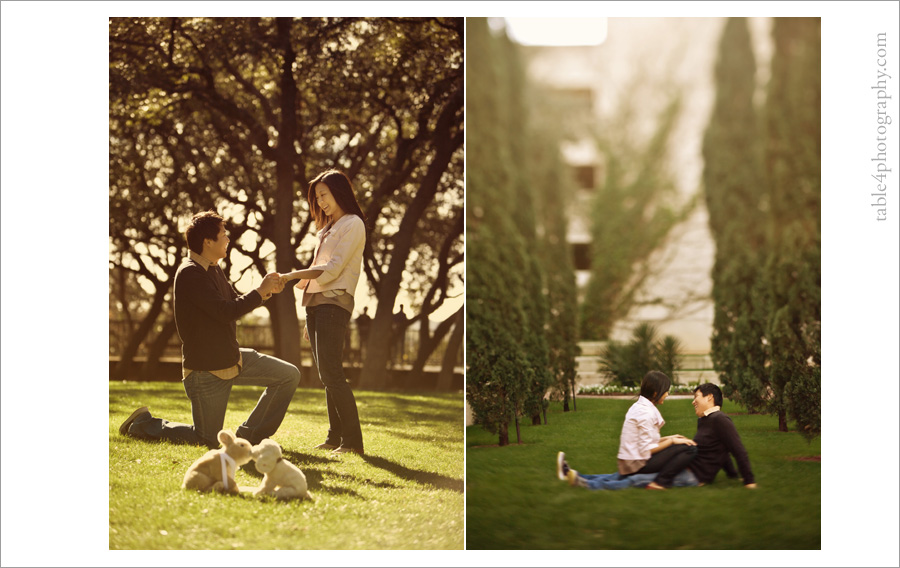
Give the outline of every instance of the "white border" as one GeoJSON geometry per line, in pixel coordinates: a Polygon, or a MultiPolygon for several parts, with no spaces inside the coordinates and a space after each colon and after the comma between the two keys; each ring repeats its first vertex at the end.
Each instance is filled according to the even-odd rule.
{"type": "MultiPolygon", "coordinates": [[[[160,2],[2,2],[2,41],[2,183],[2,373],[2,565],[142,566],[168,564],[223,565],[272,564],[398,566],[495,565],[499,566],[614,565],[716,566],[723,565],[897,566],[898,502],[897,413],[898,391],[898,198],[900,130],[892,126],[894,177],[889,178],[889,222],[874,224],[866,199],[868,157],[874,125],[874,104],[865,84],[874,72],[872,38],[877,30],[889,32],[894,119],[900,94],[897,2],[376,2],[160,2]],[[131,15],[254,15],[262,13],[273,15],[638,16],[823,16],[823,415],[823,551],[714,553],[597,551],[588,553],[484,551],[400,552],[205,553],[108,551],[106,482],[102,467],[107,461],[107,444],[92,442],[95,432],[107,432],[108,398],[106,365],[93,361],[106,348],[105,317],[108,284],[103,264],[106,258],[107,114],[107,17],[131,15]],[[63,479],[32,464],[73,464],[63,479]]],[[[659,519],[661,531],[671,526],[671,520],[659,519]]]]}

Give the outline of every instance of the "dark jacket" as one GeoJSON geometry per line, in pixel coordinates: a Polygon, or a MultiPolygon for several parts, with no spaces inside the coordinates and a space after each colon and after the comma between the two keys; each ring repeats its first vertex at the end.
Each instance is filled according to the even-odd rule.
{"type": "Polygon", "coordinates": [[[744,484],[754,483],[755,479],[751,469],[748,454],[731,419],[721,411],[716,411],[704,417],[699,418],[697,430],[694,440],[697,444],[697,455],[689,466],[700,482],[711,483],[720,469],[725,469],[727,476],[733,478],[738,476],[730,457],[733,455],[737,462],[744,484]]]}
{"type": "Polygon", "coordinates": [[[237,364],[240,356],[239,347],[236,337],[236,320],[260,306],[264,300],[256,290],[239,297],[219,266],[214,264],[207,270],[189,257],[182,264],[176,273],[174,287],[174,305],[177,330],[182,342],[183,367],[191,370],[206,371],[226,369],[237,364]]]}

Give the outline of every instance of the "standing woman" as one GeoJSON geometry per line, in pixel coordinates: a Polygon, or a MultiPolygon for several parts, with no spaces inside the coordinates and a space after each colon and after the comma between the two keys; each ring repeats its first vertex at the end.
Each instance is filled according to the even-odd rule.
{"type": "Polygon", "coordinates": [[[354,296],[361,270],[363,252],[366,241],[365,217],[356,199],[350,180],[343,172],[332,169],[320,174],[309,183],[307,199],[318,230],[318,242],[313,263],[308,269],[293,272],[284,276],[285,280],[301,279],[296,286],[302,290],[302,304],[306,310],[306,326],[303,337],[311,344],[312,356],[318,370],[320,379],[325,386],[329,428],[325,442],[315,447],[339,453],[353,452],[364,455],[363,440],[355,398],[343,370],[343,350],[346,333],[354,306],[354,296]]]}

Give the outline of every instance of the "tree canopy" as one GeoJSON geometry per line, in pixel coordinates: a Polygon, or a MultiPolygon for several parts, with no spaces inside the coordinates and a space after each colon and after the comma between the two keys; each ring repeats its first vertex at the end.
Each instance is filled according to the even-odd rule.
{"type": "MultiPolygon", "coordinates": [[[[400,290],[415,298],[415,320],[423,321],[447,299],[452,283],[461,283],[464,245],[462,228],[464,109],[463,19],[457,18],[111,18],[110,23],[110,211],[111,264],[139,273],[142,263],[159,278],[157,290],[170,286],[171,268],[180,257],[179,221],[202,209],[215,208],[231,221],[233,254],[226,262],[243,265],[259,274],[303,268],[310,264],[315,240],[308,237],[314,226],[306,204],[307,181],[326,168],[339,167],[353,179],[369,233],[363,267],[377,304],[363,376],[369,387],[382,384],[389,350],[391,317],[400,290]]],[[[278,356],[299,363],[300,331],[292,288],[268,302],[278,356]]]]}

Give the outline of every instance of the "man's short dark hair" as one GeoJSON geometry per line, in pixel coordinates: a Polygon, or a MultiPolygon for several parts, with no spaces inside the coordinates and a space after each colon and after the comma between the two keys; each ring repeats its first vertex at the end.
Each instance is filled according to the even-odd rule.
{"type": "Polygon", "coordinates": [[[671,385],[671,381],[667,375],[659,371],[650,371],[644,377],[641,383],[640,394],[654,403],[658,403],[662,396],[669,391],[671,385]]]}
{"type": "Polygon", "coordinates": [[[722,407],[723,403],[723,395],[719,386],[711,383],[705,383],[695,388],[693,392],[695,393],[699,391],[701,395],[705,397],[711,394],[713,395],[714,405],[722,407]]]}
{"type": "Polygon", "coordinates": [[[185,232],[185,236],[190,250],[198,254],[202,253],[204,239],[217,240],[219,232],[224,223],[224,218],[220,216],[214,211],[210,210],[195,214],[191,219],[190,223],[185,232]]]}

